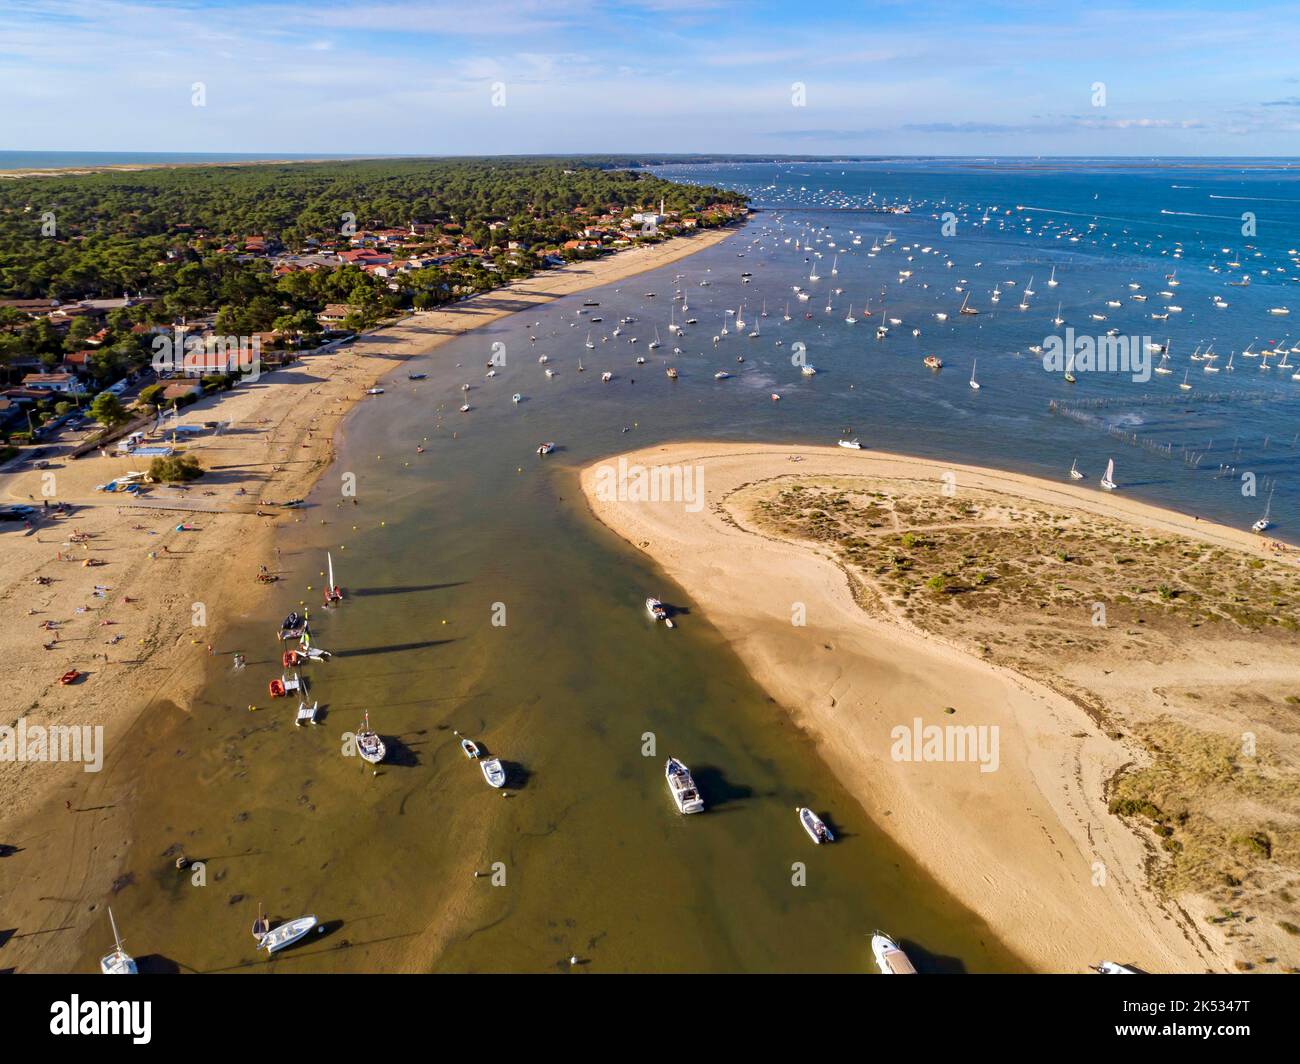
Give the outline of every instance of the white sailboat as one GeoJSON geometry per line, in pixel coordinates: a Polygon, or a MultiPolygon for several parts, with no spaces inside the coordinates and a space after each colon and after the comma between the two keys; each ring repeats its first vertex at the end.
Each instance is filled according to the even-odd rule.
{"type": "Polygon", "coordinates": [[[1254,522],[1251,527],[1253,532],[1261,533],[1267,530],[1272,524],[1270,516],[1271,510],[1271,501],[1273,494],[1273,488],[1270,488],[1265,510],[1261,518],[1254,522]]]}
{"type": "Polygon", "coordinates": [[[1077,457],[1072,463],[1069,473],[1070,477],[1075,480],[1085,479],[1086,475],[1077,469],[1077,457]]]}
{"type": "Polygon", "coordinates": [[[1100,484],[1103,489],[1110,490],[1114,490],[1118,487],[1114,480],[1114,459],[1109,459],[1104,477],[1101,479],[1100,484]]]}
{"type": "Polygon", "coordinates": [[[1055,280],[1055,267],[1053,266],[1051,270],[1051,274],[1047,283],[1049,287],[1056,287],[1060,283],[1055,280]]]}
{"type": "Polygon", "coordinates": [[[324,591],[325,604],[329,605],[342,601],[343,595],[335,580],[331,553],[327,551],[327,582],[324,591]]]}
{"type": "Polygon", "coordinates": [[[135,960],[126,952],[120,939],[111,908],[108,909],[109,917],[115,942],[114,950],[102,957],[100,961],[101,973],[107,975],[131,975],[138,974],[138,970],[135,960]]]}
{"type": "Polygon", "coordinates": [[[366,711],[363,722],[356,733],[355,738],[356,747],[359,755],[363,760],[371,764],[378,764],[382,762],[386,754],[386,748],[381,738],[371,729],[368,718],[368,711],[366,711]]]}
{"type": "Polygon", "coordinates": [[[975,371],[977,359],[972,361],[972,371],[969,383],[970,388],[974,390],[979,390],[981,386],[976,379],[975,371]]]}

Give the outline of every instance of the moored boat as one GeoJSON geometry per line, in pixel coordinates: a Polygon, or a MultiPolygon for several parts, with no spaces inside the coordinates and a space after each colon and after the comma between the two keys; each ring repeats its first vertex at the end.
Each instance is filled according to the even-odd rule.
{"type": "Polygon", "coordinates": [[[669,757],[666,764],[665,774],[670,793],[679,811],[684,814],[698,813],[704,810],[704,804],[688,768],[675,758],[669,757]]]}
{"type": "Polygon", "coordinates": [[[378,764],[382,762],[386,754],[386,748],[381,738],[370,728],[367,710],[362,724],[358,730],[355,737],[357,750],[362,759],[372,764],[378,764]]]}
{"type": "Polygon", "coordinates": [[[819,844],[834,842],[833,834],[820,817],[807,807],[798,807],[796,811],[803,827],[815,843],[819,844]]]}
{"type": "Polygon", "coordinates": [[[917,974],[910,960],[904,952],[890,936],[879,930],[872,934],[872,951],[881,974],[917,974]]]}
{"type": "Polygon", "coordinates": [[[285,922],[262,936],[258,948],[265,949],[272,954],[289,946],[301,939],[318,926],[318,920],[313,914],[285,922]]]}
{"type": "Polygon", "coordinates": [[[481,768],[486,781],[491,786],[498,789],[504,786],[506,778],[505,770],[500,760],[496,758],[492,758],[481,762],[481,768]]]}
{"type": "Polygon", "coordinates": [[[115,941],[114,949],[109,953],[103,956],[100,961],[101,973],[107,975],[115,975],[138,974],[138,969],[135,960],[125,951],[119,936],[111,909],[109,908],[109,917],[115,941]]]}

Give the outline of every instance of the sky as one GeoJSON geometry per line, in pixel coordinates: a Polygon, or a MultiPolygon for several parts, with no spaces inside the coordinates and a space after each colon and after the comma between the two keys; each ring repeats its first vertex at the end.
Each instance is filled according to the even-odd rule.
{"type": "Polygon", "coordinates": [[[1290,61],[1300,45],[1295,3],[1211,2],[1072,3],[921,0],[869,3],[744,0],[425,0],[157,0],[0,0],[0,150],[41,150],[359,154],[645,153],[1300,156],[1300,69],[1290,61]]]}

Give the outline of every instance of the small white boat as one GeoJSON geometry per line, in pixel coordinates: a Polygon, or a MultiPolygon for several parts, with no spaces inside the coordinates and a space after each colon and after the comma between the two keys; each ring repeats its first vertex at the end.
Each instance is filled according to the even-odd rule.
{"type": "Polygon", "coordinates": [[[801,374],[805,376],[811,376],[816,375],[817,371],[815,367],[810,364],[805,364],[801,369],[801,374]]]}
{"type": "Polygon", "coordinates": [[[504,768],[498,758],[492,758],[481,762],[481,768],[486,781],[491,786],[498,789],[504,786],[506,775],[504,768]]]}
{"type": "Polygon", "coordinates": [[[1136,969],[1114,962],[1105,960],[1095,966],[1090,966],[1093,970],[1100,974],[1139,974],[1136,969]]]}
{"type": "Polygon", "coordinates": [[[472,740],[468,738],[462,738],[460,742],[461,747],[467,758],[472,759],[477,759],[480,755],[480,750],[477,744],[472,740]]]}
{"type": "Polygon", "coordinates": [[[1273,490],[1271,487],[1266,504],[1266,508],[1261,518],[1254,522],[1251,527],[1253,532],[1257,533],[1261,533],[1267,530],[1272,524],[1270,516],[1273,490]]]}
{"type": "Polygon", "coordinates": [[[556,447],[555,443],[551,442],[545,442],[537,447],[537,455],[544,455],[549,454],[555,451],[556,447]]]}
{"type": "Polygon", "coordinates": [[[114,918],[110,907],[108,911],[115,941],[115,945],[112,951],[101,958],[100,963],[101,973],[107,975],[131,975],[138,974],[138,970],[135,960],[125,951],[116,927],[114,918]]]}
{"type": "Polygon", "coordinates": [[[471,408],[470,408],[469,404],[464,404],[459,407],[459,412],[469,412],[471,408]]]}
{"type": "Polygon", "coordinates": [[[720,370],[714,374],[714,380],[725,380],[730,378],[731,374],[726,371],[720,370]]]}
{"type": "Polygon", "coordinates": [[[304,937],[314,928],[318,927],[318,920],[313,914],[285,922],[263,935],[258,947],[265,949],[272,954],[291,945],[304,937]]]}
{"type": "Polygon", "coordinates": [[[675,627],[669,615],[666,607],[664,607],[661,601],[653,597],[648,597],[645,604],[647,611],[653,620],[658,621],[662,620],[667,628],[671,628],[675,627]]]}
{"type": "Polygon", "coordinates": [[[357,750],[362,759],[372,764],[378,764],[382,762],[386,754],[386,748],[380,737],[370,728],[367,710],[363,722],[355,736],[357,750]]]}
{"type": "Polygon", "coordinates": [[[602,382],[608,382],[613,379],[613,375],[611,371],[606,371],[601,374],[601,378],[602,382]]]}
{"type": "Polygon", "coordinates": [[[969,382],[970,389],[979,390],[981,386],[976,379],[975,373],[976,363],[977,360],[973,360],[972,367],[972,373],[969,382]]]}
{"type": "Polygon", "coordinates": [[[1086,478],[1087,475],[1077,469],[1077,459],[1075,459],[1070,470],[1070,477],[1075,480],[1080,480],[1086,478]]]}
{"type": "Polygon", "coordinates": [[[1105,474],[1099,483],[1104,490],[1114,490],[1118,487],[1113,478],[1114,472],[1114,460],[1109,459],[1105,474]]]}
{"type": "Polygon", "coordinates": [[[838,441],[838,447],[849,449],[860,450],[862,446],[860,442],[856,439],[842,439],[838,441]]]}
{"type": "Polygon", "coordinates": [[[796,811],[803,827],[815,843],[819,844],[834,842],[834,835],[821,819],[810,809],[806,807],[798,807],[796,811]]]}
{"type": "Polygon", "coordinates": [[[684,814],[698,813],[704,810],[704,804],[688,768],[675,758],[669,757],[666,764],[665,774],[670,793],[679,811],[684,814]]]}
{"type": "Polygon", "coordinates": [[[300,702],[297,712],[295,722],[296,726],[301,726],[305,723],[318,723],[317,717],[318,711],[318,701],[314,701],[309,707],[305,700],[300,702]]]}
{"type": "Polygon", "coordinates": [[[774,392],[770,393],[770,397],[771,401],[775,402],[781,400],[781,394],[774,392]]]}
{"type": "Polygon", "coordinates": [[[512,402],[516,404],[520,403],[522,400],[522,395],[519,393],[514,393],[512,396],[512,402]]]}
{"type": "Polygon", "coordinates": [[[879,930],[872,934],[872,951],[881,974],[917,974],[909,958],[891,937],[879,930]]]}
{"type": "Polygon", "coordinates": [[[381,387],[374,387],[367,390],[366,393],[368,395],[380,395],[384,394],[384,389],[381,387]]]}

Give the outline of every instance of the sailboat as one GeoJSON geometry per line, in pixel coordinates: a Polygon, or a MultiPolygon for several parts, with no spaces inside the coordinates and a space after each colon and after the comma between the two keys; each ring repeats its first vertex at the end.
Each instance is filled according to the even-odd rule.
{"type": "Polygon", "coordinates": [[[1062,304],[1058,301],[1058,310],[1055,316],[1052,320],[1053,324],[1059,326],[1065,323],[1061,313],[1061,308],[1062,304]]]}
{"type": "Polygon", "coordinates": [[[791,316],[789,312],[789,305],[787,300],[783,317],[786,322],[792,320],[791,316]]]}
{"type": "Polygon", "coordinates": [[[968,290],[959,309],[959,314],[973,316],[981,313],[976,309],[968,306],[968,302],[970,297],[970,293],[968,290]]]}
{"type": "Polygon", "coordinates": [[[655,339],[649,343],[648,348],[652,350],[662,346],[656,325],[655,330],[655,339]]]}
{"type": "Polygon", "coordinates": [[[1055,267],[1053,265],[1051,272],[1048,283],[1048,287],[1055,287],[1060,283],[1056,281],[1054,275],[1055,271],[1055,267]]]}
{"type": "Polygon", "coordinates": [[[1265,510],[1261,518],[1254,522],[1251,527],[1253,532],[1261,533],[1267,530],[1272,524],[1270,517],[1273,489],[1270,488],[1265,510]]]}
{"type": "Polygon", "coordinates": [[[595,345],[591,338],[591,331],[589,330],[586,341],[584,346],[588,349],[594,349],[595,345]]]}
{"type": "Polygon", "coordinates": [[[975,370],[977,360],[973,360],[972,365],[972,371],[969,383],[970,389],[979,390],[981,386],[976,379],[975,370]]]}
{"type": "Polygon", "coordinates": [[[327,551],[327,582],[324,591],[324,598],[326,606],[343,601],[343,596],[341,590],[336,583],[332,563],[332,555],[327,551]]]}
{"type": "Polygon", "coordinates": [[[258,915],[252,926],[252,933],[254,937],[260,941],[263,936],[270,930],[269,919],[263,915],[262,903],[259,903],[258,915]]]}
{"type": "Polygon", "coordinates": [[[833,276],[838,274],[837,264],[838,260],[838,255],[835,255],[833,259],[833,263],[831,271],[831,275],[833,276]]]}
{"type": "Polygon", "coordinates": [[[1078,480],[1085,479],[1087,475],[1077,469],[1077,457],[1072,463],[1071,469],[1069,471],[1071,479],[1078,480]]]}
{"type": "Polygon", "coordinates": [[[1181,382],[1179,386],[1180,390],[1191,390],[1192,387],[1188,380],[1189,368],[1185,372],[1185,377],[1183,382],[1181,382]]]}
{"type": "Polygon", "coordinates": [[[1102,488],[1108,490],[1114,490],[1118,487],[1114,480],[1114,459],[1109,459],[1105,474],[1100,482],[1102,488]]]}
{"type": "Polygon", "coordinates": [[[382,762],[386,753],[386,748],[380,737],[370,727],[368,717],[368,711],[366,711],[363,722],[355,736],[357,750],[362,759],[372,764],[378,764],[382,762]]]}
{"type": "Polygon", "coordinates": [[[108,909],[109,917],[115,941],[115,946],[113,950],[101,958],[100,963],[101,973],[107,975],[139,974],[135,960],[125,952],[123,945],[120,939],[111,908],[108,909]]]}

